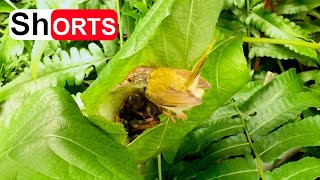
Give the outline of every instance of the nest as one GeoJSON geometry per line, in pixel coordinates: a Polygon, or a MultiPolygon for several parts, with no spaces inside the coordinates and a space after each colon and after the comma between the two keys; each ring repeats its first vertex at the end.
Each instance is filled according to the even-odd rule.
{"type": "Polygon", "coordinates": [[[144,93],[138,91],[129,95],[124,101],[124,102],[119,111],[118,118],[119,116],[120,121],[124,126],[128,134],[129,141],[132,141],[134,139],[145,130],[149,128],[151,128],[159,124],[160,122],[159,115],[162,114],[162,108],[157,106],[147,99],[144,93]]]}

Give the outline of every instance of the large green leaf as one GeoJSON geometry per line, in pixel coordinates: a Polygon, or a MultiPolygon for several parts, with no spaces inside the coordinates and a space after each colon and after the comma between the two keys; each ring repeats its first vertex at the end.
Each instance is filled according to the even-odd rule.
{"type": "Polygon", "coordinates": [[[253,140],[259,139],[259,136],[264,135],[271,131],[275,128],[286,122],[291,119],[293,119],[298,115],[304,110],[310,107],[320,107],[320,97],[314,93],[310,92],[305,92],[301,93],[296,93],[281,97],[274,101],[273,105],[265,107],[262,111],[257,111],[257,113],[247,124],[248,129],[253,140]]]}
{"type": "Polygon", "coordinates": [[[247,157],[246,159],[241,158],[237,158],[235,159],[222,161],[221,163],[212,166],[207,170],[203,172],[197,174],[196,179],[239,179],[254,180],[259,179],[257,169],[255,165],[254,161],[252,157],[250,158],[247,157]]]}
{"type": "Polygon", "coordinates": [[[70,95],[63,89],[54,88],[42,90],[28,98],[20,109],[13,115],[10,125],[4,132],[0,138],[0,167],[2,179],[18,179],[22,178],[29,179],[81,179],[85,178],[94,179],[135,179],[140,177],[138,173],[136,164],[125,147],[115,142],[100,129],[87,120],[81,113],[78,107],[70,95]]]}
{"type": "Polygon", "coordinates": [[[295,179],[297,180],[302,179],[315,179],[320,176],[320,160],[316,158],[311,157],[307,157],[295,162],[291,162],[280,167],[276,169],[271,172],[267,172],[265,176],[267,180],[280,179],[292,180],[295,179]]]}
{"type": "Polygon", "coordinates": [[[298,122],[286,125],[281,128],[258,140],[253,143],[255,149],[261,158],[265,162],[271,162],[284,152],[293,148],[299,147],[314,146],[320,146],[320,116],[313,116],[315,117],[310,117],[302,120],[298,122]]]}
{"type": "Polygon", "coordinates": [[[152,7],[144,17],[137,25],[134,32],[131,36],[126,43],[126,46],[125,46],[118,52],[114,58],[115,59],[125,59],[135,54],[141,50],[147,44],[149,40],[164,18],[170,14],[170,9],[173,2],[173,0],[158,0],[152,7]]]}
{"type": "Polygon", "coordinates": [[[218,18],[219,14],[222,9],[223,1],[217,0],[213,3],[212,1],[196,0],[176,0],[173,5],[171,11],[171,15],[166,18],[157,30],[154,36],[151,40],[149,44],[155,50],[156,56],[162,60],[162,65],[171,67],[191,69],[204,53],[213,39],[214,35],[214,31],[218,18]]]}

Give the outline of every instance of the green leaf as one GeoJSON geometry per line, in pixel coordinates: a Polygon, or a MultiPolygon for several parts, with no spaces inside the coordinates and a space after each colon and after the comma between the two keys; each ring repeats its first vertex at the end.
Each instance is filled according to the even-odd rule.
{"type": "Polygon", "coordinates": [[[66,82],[70,85],[76,84],[77,85],[81,84],[83,80],[86,75],[87,69],[93,66],[98,68],[105,65],[106,59],[103,53],[100,48],[96,44],[92,43],[88,45],[88,50],[84,48],[79,50],[74,47],[70,49],[70,56],[66,51],[62,51],[59,56],[55,55],[52,58],[46,57],[43,59],[43,63],[39,63],[38,76],[36,81],[33,80],[30,69],[26,67],[23,73],[22,73],[16,78],[4,86],[0,88],[0,102],[5,100],[11,97],[20,97],[34,92],[42,88],[47,87],[55,86],[64,87],[66,82]]]}
{"type": "Polygon", "coordinates": [[[2,103],[1,102],[0,109],[0,134],[2,134],[2,131],[10,126],[10,121],[12,116],[18,109],[23,103],[25,99],[26,98],[9,98],[9,99],[2,103]]]}
{"type": "Polygon", "coordinates": [[[127,12],[132,10],[130,6],[130,4],[127,0],[127,2],[125,2],[122,8],[121,13],[122,11],[121,20],[121,27],[124,35],[125,34],[129,36],[131,36],[131,35],[133,32],[135,28],[135,19],[132,17],[124,14],[124,12],[127,12]]]}
{"type": "Polygon", "coordinates": [[[37,40],[33,45],[31,56],[31,63],[30,68],[33,79],[36,79],[37,76],[38,66],[39,63],[43,54],[49,43],[49,41],[41,40],[37,40]]]}
{"type": "MultiPolygon", "coordinates": [[[[118,52],[119,48],[117,45],[118,39],[110,41],[108,40],[104,41],[100,41],[101,45],[102,44],[105,56],[107,57],[111,57],[115,55],[118,52]]],[[[98,71],[101,72],[101,71],[102,70],[98,71]]]]}
{"type": "Polygon", "coordinates": [[[173,5],[171,11],[171,15],[164,19],[163,23],[161,25],[157,30],[149,43],[152,49],[154,49],[157,56],[161,61],[161,66],[168,66],[177,68],[192,69],[196,62],[198,62],[201,57],[205,52],[213,40],[215,27],[220,13],[223,7],[224,0],[216,0],[214,4],[210,1],[198,0],[176,0],[173,5]]]}
{"type": "Polygon", "coordinates": [[[251,153],[251,148],[247,140],[246,135],[242,133],[237,135],[233,136],[227,138],[217,142],[218,143],[212,143],[206,147],[202,153],[201,152],[202,158],[205,162],[214,162],[220,159],[223,159],[232,156],[241,155],[245,155],[251,153]]]}
{"type": "Polygon", "coordinates": [[[204,120],[210,117],[215,110],[220,107],[237,92],[243,88],[251,79],[249,72],[247,68],[247,63],[242,50],[242,42],[241,38],[230,38],[216,45],[213,52],[209,56],[203,69],[201,74],[203,78],[209,81],[212,86],[212,89],[207,90],[203,98],[203,104],[200,106],[194,107],[193,110],[188,113],[187,114],[190,120],[204,120]],[[207,111],[203,111],[204,108],[207,111]]]}
{"type": "Polygon", "coordinates": [[[8,4],[13,8],[16,9],[19,9],[9,0],[3,0],[8,4]]]}
{"type": "MultiPolygon", "coordinates": [[[[245,23],[249,24],[249,23],[257,28],[262,31],[266,35],[272,38],[284,39],[297,40],[310,40],[310,39],[303,30],[288,19],[286,19],[281,16],[279,16],[274,13],[267,12],[263,10],[263,4],[261,4],[256,6],[247,18],[245,23]]],[[[299,54],[310,57],[315,59],[317,58],[317,54],[315,50],[310,48],[300,46],[290,45],[283,45],[285,46],[299,54]]]]}
{"type": "Polygon", "coordinates": [[[315,179],[320,176],[320,160],[316,158],[312,157],[307,157],[295,162],[290,162],[270,172],[265,173],[265,176],[267,180],[278,179],[286,179],[290,180],[297,179],[295,180],[304,179],[315,179]]]}
{"type": "Polygon", "coordinates": [[[24,49],[24,42],[21,40],[15,40],[10,37],[9,33],[9,29],[8,26],[4,32],[6,33],[2,36],[1,40],[0,49],[0,61],[7,64],[11,63],[13,58],[22,54],[24,49]],[[9,47],[11,48],[8,48],[9,47]]]}
{"type": "Polygon", "coordinates": [[[296,59],[301,63],[307,66],[310,66],[317,67],[317,64],[320,64],[320,63],[319,59],[310,58],[310,57],[302,55],[291,50],[281,45],[267,44],[253,44],[252,48],[250,50],[249,54],[249,58],[252,59],[255,57],[272,57],[272,58],[285,60],[292,59],[296,59]]]}
{"type": "Polygon", "coordinates": [[[252,114],[257,111],[263,111],[265,107],[272,106],[274,101],[283,96],[295,93],[300,92],[303,90],[303,86],[294,69],[291,69],[287,71],[276,77],[269,83],[267,85],[260,89],[252,96],[240,107],[241,111],[248,115],[252,114]]]}
{"type": "Polygon", "coordinates": [[[208,170],[204,171],[205,172],[198,173],[195,179],[243,179],[250,180],[250,179],[254,180],[259,179],[257,169],[255,165],[254,161],[252,157],[244,159],[242,158],[237,158],[230,160],[226,160],[216,165],[211,166],[208,170]]]}
{"type": "Polygon", "coordinates": [[[291,119],[293,119],[298,115],[302,113],[302,111],[310,107],[320,107],[320,97],[312,92],[303,92],[301,93],[297,93],[284,96],[279,98],[275,100],[271,106],[266,106],[262,110],[258,111],[256,115],[248,122],[247,121],[247,126],[250,133],[252,139],[255,140],[266,134],[271,131],[275,128],[286,122],[291,119]]]}
{"type": "Polygon", "coordinates": [[[126,131],[121,123],[114,123],[110,121],[104,121],[106,120],[102,117],[98,116],[92,116],[88,117],[90,118],[89,120],[98,126],[106,132],[107,132],[110,137],[117,142],[121,144],[125,144],[127,137],[127,131],[126,131]]]}
{"type": "MultiPolygon", "coordinates": [[[[133,141],[128,146],[129,149],[134,156],[138,162],[143,162],[153,157],[162,152],[168,152],[173,153],[173,157],[174,157],[178,148],[182,141],[182,138],[196,126],[196,122],[192,121],[188,121],[182,122],[184,121],[178,120],[175,125],[170,119],[166,118],[161,118],[164,122],[157,126],[153,128],[146,130],[133,141]]],[[[172,159],[168,159],[168,161],[172,161],[172,159]]]]}
{"type": "Polygon", "coordinates": [[[210,122],[208,123],[213,122],[219,119],[227,118],[231,118],[233,116],[238,114],[236,107],[236,104],[234,103],[232,103],[228,104],[224,106],[220,107],[216,110],[214,112],[210,117],[208,120],[204,121],[204,123],[208,122],[210,122]]]}
{"type": "Polygon", "coordinates": [[[216,29],[220,32],[227,37],[240,35],[238,36],[246,36],[247,31],[246,28],[245,24],[241,22],[233,15],[230,14],[232,13],[226,13],[228,12],[224,11],[220,14],[217,24],[216,29]]]}
{"type": "MultiPolygon", "coordinates": [[[[235,102],[239,104],[243,103],[248,100],[248,99],[260,89],[263,87],[262,83],[257,81],[250,81],[247,85],[235,94],[232,98],[235,102]]],[[[233,108],[236,113],[234,114],[238,114],[238,113],[234,105],[234,108],[233,108]]],[[[220,109],[219,107],[218,111],[220,109]]],[[[230,115],[229,117],[231,117],[230,115]]]]}
{"type": "Polygon", "coordinates": [[[15,9],[7,3],[8,2],[3,1],[1,2],[0,3],[0,12],[3,13],[9,13],[15,9]]]}
{"type": "Polygon", "coordinates": [[[148,11],[149,10],[146,5],[142,2],[136,2],[132,5],[139,10],[139,12],[143,13],[142,14],[141,17],[144,17],[145,15],[148,11]]]}
{"type": "Polygon", "coordinates": [[[253,143],[255,149],[261,158],[265,162],[271,162],[284,152],[293,148],[311,146],[320,146],[320,116],[313,116],[315,117],[310,117],[297,122],[286,125],[253,143]]]}
{"type": "Polygon", "coordinates": [[[320,6],[320,1],[314,0],[282,0],[276,7],[278,13],[281,14],[293,14],[305,11],[308,11],[320,6]]]}
{"type": "Polygon", "coordinates": [[[40,91],[27,99],[19,111],[16,112],[12,118],[10,126],[4,132],[0,138],[0,161],[1,177],[5,179],[18,179],[22,178],[31,179],[52,179],[56,178],[61,179],[69,178],[76,179],[87,178],[92,179],[96,178],[107,179],[122,179],[141,178],[137,170],[137,166],[124,146],[117,144],[100,129],[95,126],[83,116],[71,96],[64,89],[53,88],[40,91]]]}
{"type": "Polygon", "coordinates": [[[222,118],[224,119],[220,119],[212,121],[208,121],[202,124],[196,128],[185,137],[183,142],[178,151],[176,159],[179,160],[184,156],[190,154],[197,152],[198,152],[206,146],[212,142],[223,137],[243,132],[243,127],[240,119],[222,118]]]}
{"type": "Polygon", "coordinates": [[[299,74],[299,78],[300,78],[303,83],[304,81],[304,83],[309,81],[311,80],[315,80],[315,83],[318,84],[320,83],[320,71],[318,70],[311,70],[302,72],[299,74]]]}
{"type": "Polygon", "coordinates": [[[131,36],[126,42],[127,45],[122,48],[116,55],[113,59],[125,59],[135,54],[141,50],[145,46],[152,35],[154,34],[155,30],[160,24],[165,17],[169,15],[169,11],[173,2],[173,0],[158,0],[152,7],[145,16],[137,25],[134,32],[131,36]]]}
{"type": "Polygon", "coordinates": [[[226,0],[225,5],[228,9],[229,7],[229,9],[234,7],[235,6],[239,7],[237,8],[242,8],[245,4],[245,0],[226,0]]]}

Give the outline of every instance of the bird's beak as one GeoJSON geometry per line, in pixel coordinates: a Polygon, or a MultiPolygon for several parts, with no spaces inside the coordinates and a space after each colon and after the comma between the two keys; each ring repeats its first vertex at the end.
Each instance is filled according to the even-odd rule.
{"type": "Polygon", "coordinates": [[[111,92],[113,92],[119,89],[120,88],[124,87],[130,84],[129,83],[129,82],[125,80],[125,81],[120,84],[119,84],[113,88],[112,88],[111,92]]]}

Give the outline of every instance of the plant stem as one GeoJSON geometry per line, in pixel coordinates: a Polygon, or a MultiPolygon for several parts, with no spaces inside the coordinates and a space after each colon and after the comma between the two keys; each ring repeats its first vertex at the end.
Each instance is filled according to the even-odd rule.
{"type": "Polygon", "coordinates": [[[243,37],[243,42],[260,43],[280,44],[284,45],[285,44],[291,45],[295,45],[307,47],[315,49],[320,49],[320,44],[307,42],[299,40],[292,40],[280,39],[262,38],[261,38],[243,37]]]}
{"type": "Polygon", "coordinates": [[[253,146],[253,143],[249,132],[244,121],[244,119],[242,113],[238,108],[236,105],[236,109],[240,117],[244,130],[248,140],[250,146],[255,155],[256,160],[259,174],[262,180],[266,180],[265,179],[262,167],[261,162],[259,155],[256,151],[253,146]]]}
{"type": "MultiPolygon", "coordinates": [[[[250,0],[246,0],[246,6],[247,12],[247,16],[249,16],[250,12],[250,0]]],[[[251,31],[250,24],[248,24],[247,27],[247,37],[250,37],[251,35],[251,31]]],[[[250,71],[251,69],[251,58],[248,58],[248,67],[250,71]]],[[[250,52],[251,46],[249,41],[248,44],[248,53],[250,52]]]]}
{"type": "Polygon", "coordinates": [[[120,49],[122,48],[123,44],[123,38],[122,29],[120,16],[121,12],[120,5],[120,0],[117,0],[116,6],[118,15],[118,19],[119,29],[118,27],[119,31],[119,37],[120,35],[119,40],[120,38],[119,42],[120,40],[120,49]]]}
{"type": "Polygon", "coordinates": [[[277,61],[279,67],[281,71],[281,72],[285,72],[284,67],[282,65],[280,60],[278,58],[277,61]]]}
{"type": "Polygon", "coordinates": [[[3,34],[5,34],[4,30],[0,29],[0,33],[3,34]]]}
{"type": "Polygon", "coordinates": [[[159,180],[162,180],[162,175],[161,162],[161,153],[157,156],[158,166],[158,176],[159,180]]]}

